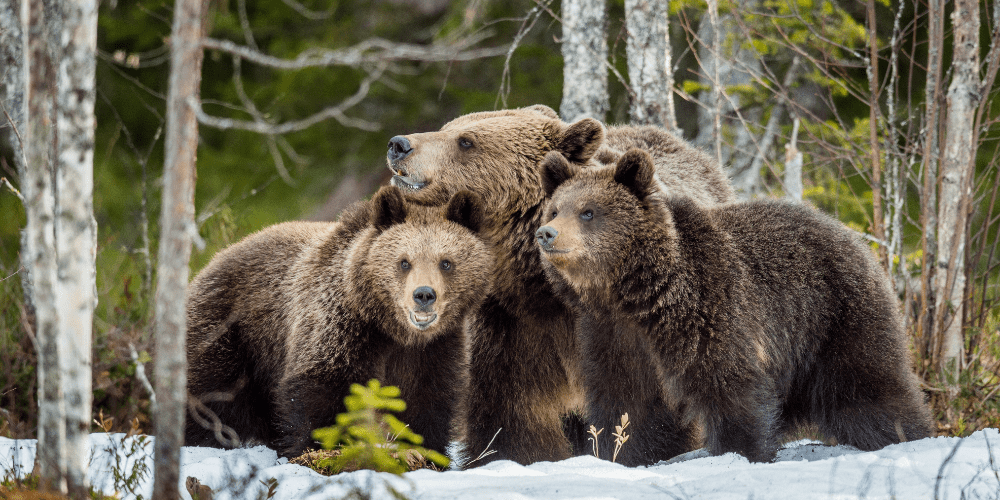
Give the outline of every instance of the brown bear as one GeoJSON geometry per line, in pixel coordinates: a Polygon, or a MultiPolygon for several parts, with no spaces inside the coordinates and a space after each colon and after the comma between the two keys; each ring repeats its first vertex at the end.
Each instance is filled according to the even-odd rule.
{"type": "MultiPolygon", "coordinates": [[[[707,204],[728,202],[734,194],[720,166],[702,153],[663,130],[650,127],[612,127],[606,136],[603,124],[590,118],[567,125],[547,106],[537,105],[519,109],[474,113],[456,118],[435,132],[393,137],[389,142],[388,165],[395,175],[391,183],[405,190],[408,199],[424,203],[439,202],[463,188],[480,194],[487,208],[483,232],[492,247],[496,263],[493,292],[470,317],[471,364],[467,405],[464,409],[464,452],[472,467],[497,459],[510,459],[524,464],[544,460],[558,460],[571,456],[573,448],[563,429],[563,417],[584,407],[574,313],[552,291],[541,266],[533,234],[542,224],[544,196],[539,165],[547,152],[556,151],[580,166],[613,161],[620,155],[619,149],[642,143],[657,156],[657,180],[707,204]],[[496,453],[474,460],[489,448],[496,453]]],[[[686,428],[678,435],[665,431],[663,439],[679,453],[689,450],[692,443],[686,428]]],[[[664,429],[679,429],[660,397],[648,402],[663,411],[656,411],[664,429]]],[[[651,369],[630,375],[646,384],[657,375],[651,369]]],[[[580,432],[571,432],[574,443],[581,444],[580,432]]],[[[579,430],[578,422],[568,420],[570,430],[579,430]]],[[[593,422],[599,427],[613,423],[593,422]]]]}
{"type": "MultiPolygon", "coordinates": [[[[334,424],[350,385],[375,378],[387,385],[399,386],[408,407],[399,417],[425,438],[424,446],[443,452],[452,437],[453,420],[467,379],[468,345],[463,326],[464,317],[485,298],[491,286],[492,256],[479,234],[483,213],[480,197],[467,191],[456,193],[445,207],[408,206],[397,187],[384,187],[368,202],[360,202],[345,212],[338,223],[289,222],[269,227],[220,252],[190,284],[188,303],[188,385],[191,396],[199,399],[243,440],[263,442],[285,456],[296,456],[313,445],[312,430],[334,424]]],[[[218,446],[214,431],[192,421],[186,428],[186,445],[218,446]]]]}
{"type": "Polygon", "coordinates": [[[624,154],[614,168],[580,169],[553,152],[546,156],[544,185],[551,198],[546,208],[545,224],[536,232],[544,266],[557,294],[596,319],[578,328],[585,367],[606,377],[587,381],[587,402],[590,412],[629,412],[632,436],[622,451],[626,463],[650,463],[670,457],[670,453],[633,455],[630,445],[655,438],[656,431],[634,417],[631,409],[653,395],[617,390],[615,375],[632,367],[607,364],[606,351],[626,348],[653,355],[662,383],[644,389],[682,402],[685,419],[704,422],[706,446],[713,455],[736,451],[754,462],[774,459],[781,436],[801,424],[812,423],[837,442],[869,450],[930,435],[930,412],[918,387],[896,299],[871,251],[838,222],[803,205],[774,201],[759,201],[704,207],[686,197],[663,191],[654,178],[654,166],[648,153],[635,149],[624,154]]]}

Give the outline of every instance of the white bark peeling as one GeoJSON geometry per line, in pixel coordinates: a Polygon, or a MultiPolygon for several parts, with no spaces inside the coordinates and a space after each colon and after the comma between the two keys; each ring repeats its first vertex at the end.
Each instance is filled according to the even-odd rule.
{"type": "Polygon", "coordinates": [[[673,84],[668,19],[668,2],[664,0],[625,0],[626,25],[628,30],[626,51],[628,62],[629,83],[634,94],[631,101],[630,115],[632,123],[664,126],[673,132],[677,132],[672,93],[673,84]]]}
{"type": "Polygon", "coordinates": [[[62,358],[63,382],[66,410],[67,465],[68,488],[74,497],[88,492],[87,475],[92,398],[91,361],[92,330],[95,293],[96,223],[93,216],[93,181],[95,81],[97,18],[97,4],[95,0],[64,0],[61,4],[63,27],[60,39],[58,68],[57,127],[59,154],[56,180],[59,199],[59,212],[56,219],[58,268],[56,302],[60,315],[60,345],[65,354],[62,358]]]}
{"type": "Polygon", "coordinates": [[[609,104],[606,61],[608,57],[608,50],[606,38],[606,17],[604,0],[564,0],[562,4],[562,52],[564,60],[564,83],[560,114],[565,121],[571,122],[587,117],[591,117],[603,121],[609,109],[609,104]]]}
{"type": "Polygon", "coordinates": [[[56,305],[57,265],[55,233],[55,188],[53,181],[56,157],[55,150],[55,101],[56,67],[50,47],[53,34],[49,32],[50,17],[55,10],[37,0],[22,0],[21,12],[24,53],[24,81],[26,85],[24,116],[33,117],[22,132],[27,166],[22,186],[26,204],[27,231],[35,298],[35,335],[38,354],[38,395],[39,413],[38,442],[40,474],[43,488],[64,492],[68,490],[64,474],[66,452],[64,416],[65,415],[58,334],[59,316],[56,305]]]}
{"type": "Polygon", "coordinates": [[[954,29],[954,53],[952,67],[953,76],[947,94],[946,136],[941,169],[937,260],[938,270],[936,277],[938,326],[943,327],[941,351],[942,369],[951,369],[955,375],[962,367],[964,341],[962,331],[963,301],[965,290],[964,250],[967,236],[966,231],[969,204],[973,195],[971,179],[974,165],[975,137],[973,127],[976,109],[979,103],[979,0],[956,0],[952,18],[954,29]]]}

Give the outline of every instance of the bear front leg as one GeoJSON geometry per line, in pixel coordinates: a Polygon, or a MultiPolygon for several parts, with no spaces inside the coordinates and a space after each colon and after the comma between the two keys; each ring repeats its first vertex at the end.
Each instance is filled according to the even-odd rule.
{"type": "Polygon", "coordinates": [[[706,446],[712,455],[720,455],[731,452],[738,453],[752,462],[770,462],[775,458],[778,448],[777,432],[778,428],[777,415],[777,407],[773,393],[765,388],[750,390],[745,388],[741,391],[734,391],[731,397],[721,397],[711,404],[703,405],[706,425],[706,446]]]}
{"type": "Polygon", "coordinates": [[[572,341],[572,318],[564,310],[554,309],[546,320],[531,321],[515,316],[496,300],[490,298],[470,321],[469,337],[472,343],[470,378],[465,418],[464,466],[473,468],[495,460],[505,459],[527,464],[539,461],[556,461],[571,457],[570,443],[563,433],[561,418],[568,408],[571,395],[568,374],[560,359],[558,341],[572,341]],[[490,449],[496,453],[484,455],[490,449]]]}
{"type": "MultiPolygon", "coordinates": [[[[590,423],[602,431],[597,438],[599,458],[610,460],[629,466],[650,465],[694,449],[696,442],[696,431],[693,423],[684,423],[676,404],[667,404],[665,390],[655,368],[656,362],[648,343],[636,330],[590,313],[579,311],[578,332],[583,360],[582,368],[587,402],[587,416],[590,423]],[[630,423],[624,431],[629,439],[620,446],[617,458],[614,453],[616,439],[612,434],[626,412],[630,423]]],[[[593,448],[586,450],[588,454],[593,453],[593,448]]]]}

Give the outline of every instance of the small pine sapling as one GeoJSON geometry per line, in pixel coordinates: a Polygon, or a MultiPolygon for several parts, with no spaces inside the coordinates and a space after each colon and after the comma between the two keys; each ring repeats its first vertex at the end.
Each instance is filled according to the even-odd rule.
{"type": "Polygon", "coordinates": [[[346,470],[367,469],[398,474],[408,471],[412,462],[426,459],[443,468],[448,466],[449,459],[440,453],[421,447],[423,438],[390,413],[406,410],[405,402],[399,398],[400,390],[394,386],[382,387],[378,381],[373,379],[365,386],[353,383],[350,389],[351,394],[345,397],[345,405],[348,411],[337,416],[335,426],[318,429],[313,432],[313,437],[320,441],[324,449],[339,451],[336,455],[313,461],[314,468],[322,468],[337,473],[346,470]]]}

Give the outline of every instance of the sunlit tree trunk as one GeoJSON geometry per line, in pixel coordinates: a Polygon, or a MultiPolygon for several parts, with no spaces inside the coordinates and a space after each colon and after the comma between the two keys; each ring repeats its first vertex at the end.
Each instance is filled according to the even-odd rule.
{"type": "Polygon", "coordinates": [[[942,338],[940,345],[939,369],[952,375],[952,383],[957,385],[957,376],[962,367],[963,336],[962,329],[965,282],[964,262],[969,206],[973,195],[972,180],[975,147],[973,126],[979,99],[979,0],[956,0],[952,17],[954,29],[954,52],[952,66],[952,79],[947,96],[946,135],[940,174],[936,286],[937,290],[936,327],[942,338]]]}
{"type": "Polygon", "coordinates": [[[587,116],[603,121],[609,108],[607,73],[608,48],[606,38],[606,17],[604,0],[564,0],[562,4],[562,52],[564,60],[564,80],[562,101],[560,107],[560,114],[563,120],[571,122],[587,116]]]}
{"type": "Polygon", "coordinates": [[[35,301],[35,335],[38,358],[37,371],[39,392],[38,441],[37,445],[39,469],[43,489],[66,492],[67,486],[65,475],[66,456],[65,410],[60,369],[59,318],[56,301],[57,263],[55,232],[55,195],[54,174],[56,166],[56,141],[55,118],[57,69],[52,50],[58,46],[58,32],[50,32],[50,16],[56,15],[57,8],[38,0],[23,0],[21,10],[25,52],[24,59],[26,90],[26,116],[32,117],[23,131],[26,165],[23,187],[26,205],[28,246],[35,301]]]}
{"type": "Polygon", "coordinates": [[[56,178],[58,198],[58,212],[56,216],[56,244],[58,259],[58,279],[56,287],[56,306],[59,312],[59,329],[66,416],[67,484],[72,498],[86,498],[89,493],[87,474],[92,393],[91,356],[93,314],[96,298],[95,282],[96,226],[93,215],[93,183],[95,80],[97,17],[97,0],[64,0],[58,3],[61,11],[61,31],[58,48],[57,109],[58,165],[56,178]]]}
{"type": "Polygon", "coordinates": [[[168,91],[160,241],[157,267],[155,365],[157,408],[154,420],[156,433],[155,480],[153,499],[158,500],[174,500],[179,497],[180,448],[182,444],[186,402],[186,310],[185,305],[192,240],[197,231],[194,219],[194,190],[196,173],[195,166],[198,132],[195,108],[199,95],[203,54],[201,44],[205,0],[176,0],[171,39],[171,66],[168,91]]]}
{"type": "Polygon", "coordinates": [[[668,18],[669,10],[667,0],[625,0],[625,10],[628,33],[626,50],[628,62],[629,84],[634,94],[631,101],[630,116],[632,122],[638,124],[649,124],[663,126],[674,132],[678,132],[672,92],[674,82],[672,69],[668,18]]]}

